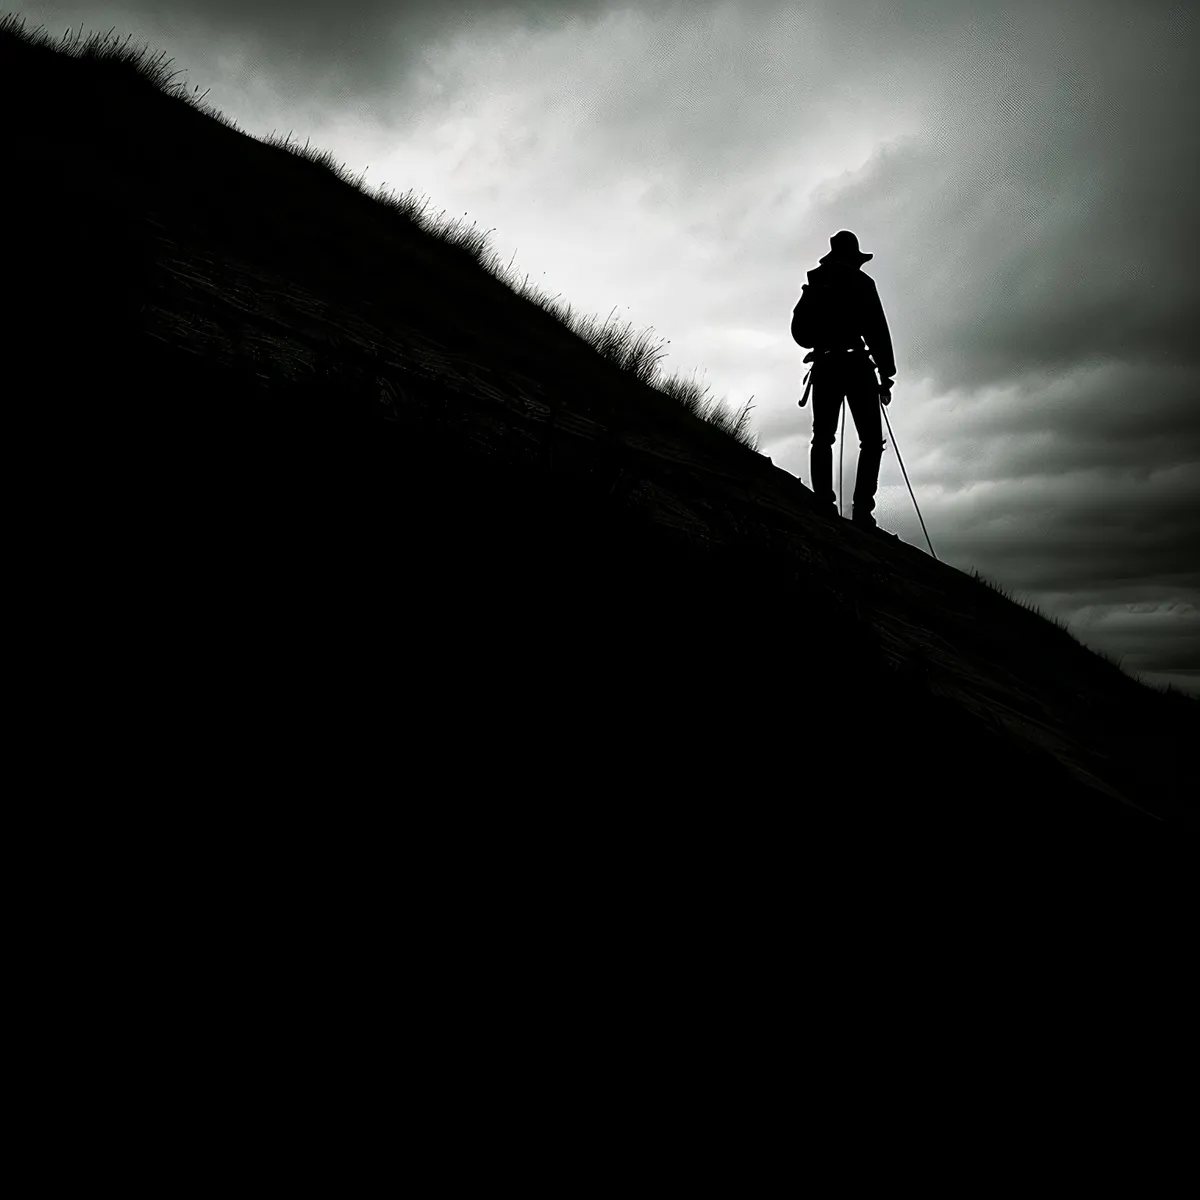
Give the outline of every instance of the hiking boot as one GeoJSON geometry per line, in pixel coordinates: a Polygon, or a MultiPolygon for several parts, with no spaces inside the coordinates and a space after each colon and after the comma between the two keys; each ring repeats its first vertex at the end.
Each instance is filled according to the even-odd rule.
{"type": "Polygon", "coordinates": [[[868,513],[863,514],[855,514],[852,518],[852,523],[857,526],[866,530],[873,530],[877,528],[877,524],[873,516],[868,513]]]}
{"type": "Polygon", "coordinates": [[[885,530],[879,527],[873,517],[869,516],[853,517],[851,523],[862,532],[893,541],[899,541],[898,535],[885,530]]]}

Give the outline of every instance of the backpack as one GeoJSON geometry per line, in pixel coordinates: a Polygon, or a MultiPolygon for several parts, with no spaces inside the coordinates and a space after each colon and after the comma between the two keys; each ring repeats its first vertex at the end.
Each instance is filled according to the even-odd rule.
{"type": "Polygon", "coordinates": [[[858,307],[852,290],[844,286],[832,286],[826,283],[815,283],[811,281],[802,285],[802,293],[793,311],[791,322],[791,335],[798,345],[805,348],[852,345],[859,341],[857,326],[858,307]]]}
{"type": "Polygon", "coordinates": [[[791,336],[798,345],[804,348],[813,348],[816,340],[817,307],[810,293],[810,285],[806,283],[802,287],[801,296],[794,308],[791,321],[791,336]]]}

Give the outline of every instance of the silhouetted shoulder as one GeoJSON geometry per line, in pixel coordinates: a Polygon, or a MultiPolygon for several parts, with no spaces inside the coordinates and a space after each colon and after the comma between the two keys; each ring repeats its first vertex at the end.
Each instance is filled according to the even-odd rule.
{"type": "Polygon", "coordinates": [[[858,268],[838,263],[820,264],[806,273],[810,284],[840,288],[860,289],[865,292],[875,292],[875,282],[870,276],[866,275],[858,268]]]}

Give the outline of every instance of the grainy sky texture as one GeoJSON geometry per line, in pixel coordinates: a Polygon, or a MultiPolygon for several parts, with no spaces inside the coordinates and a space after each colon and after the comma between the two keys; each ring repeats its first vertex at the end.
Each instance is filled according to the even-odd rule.
{"type": "MultiPolygon", "coordinates": [[[[752,395],[761,451],[807,483],[811,409],[796,408],[803,367],[787,327],[802,281],[839,228],[857,232],[890,321],[899,371],[889,415],[938,556],[964,569],[976,568],[1066,621],[1076,636],[1148,681],[1200,692],[1200,315],[1195,210],[1200,202],[1200,18],[1195,4],[1132,0],[914,0],[798,3],[779,0],[418,0],[121,0],[69,3],[25,2],[27,28],[116,30],[169,55],[216,108],[252,135],[292,129],[374,183],[428,194],[433,206],[492,227],[495,251],[582,312],[619,315],[669,341],[663,372],[697,377],[736,406],[752,395]]],[[[890,443],[880,472],[879,522],[918,546],[924,542],[890,443]]],[[[848,437],[845,492],[851,492],[857,438],[848,437]]]]}

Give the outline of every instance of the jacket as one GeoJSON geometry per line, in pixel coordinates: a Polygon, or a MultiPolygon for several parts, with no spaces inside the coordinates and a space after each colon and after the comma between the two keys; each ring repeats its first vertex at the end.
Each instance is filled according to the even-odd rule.
{"type": "Polygon", "coordinates": [[[892,380],[896,373],[894,354],[887,322],[874,280],[854,264],[831,261],[806,272],[808,280],[793,312],[792,335],[799,345],[819,352],[824,350],[860,348],[864,339],[882,381],[892,380]]]}

